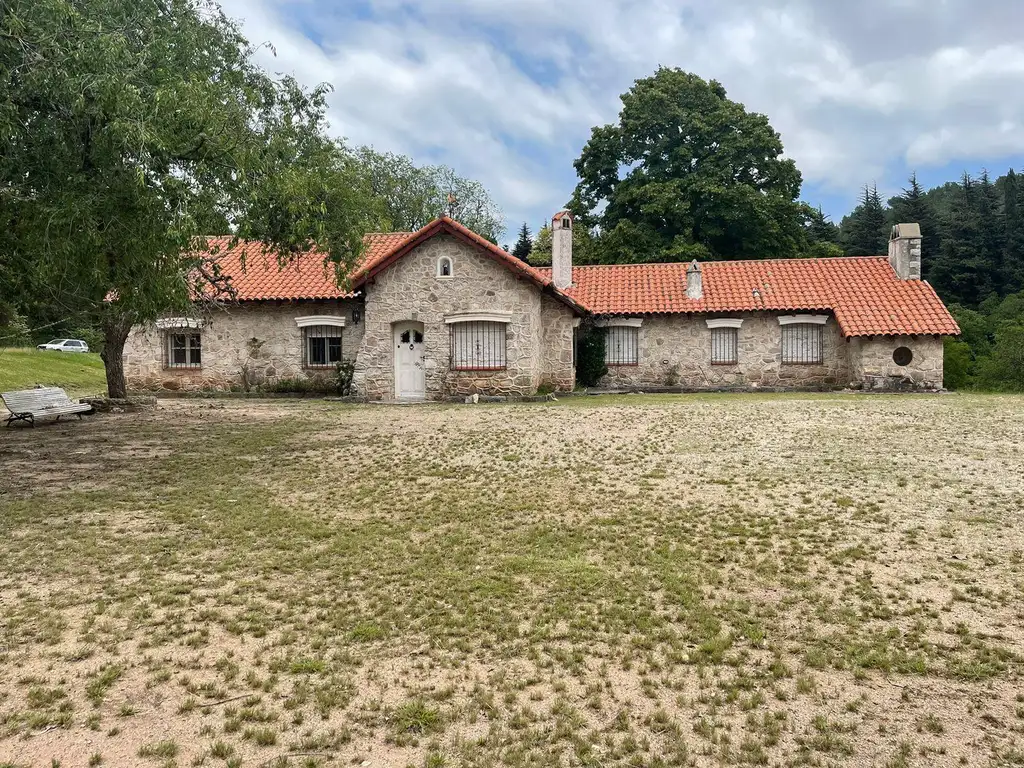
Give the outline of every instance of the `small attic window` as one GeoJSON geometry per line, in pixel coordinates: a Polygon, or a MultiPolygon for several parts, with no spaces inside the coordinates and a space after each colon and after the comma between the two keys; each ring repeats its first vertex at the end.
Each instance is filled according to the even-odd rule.
{"type": "Polygon", "coordinates": [[[453,277],[453,263],[451,257],[444,256],[439,258],[437,264],[437,277],[442,278],[453,277]]]}
{"type": "Polygon", "coordinates": [[[563,229],[571,229],[571,218],[567,215],[561,219],[561,225],[563,229]]]}

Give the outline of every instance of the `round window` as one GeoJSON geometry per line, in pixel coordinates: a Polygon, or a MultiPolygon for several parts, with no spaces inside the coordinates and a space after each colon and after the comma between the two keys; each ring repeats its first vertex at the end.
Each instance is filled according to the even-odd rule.
{"type": "Polygon", "coordinates": [[[893,360],[896,365],[901,366],[907,366],[913,361],[913,354],[910,348],[906,347],[898,347],[893,354],[893,360]]]}

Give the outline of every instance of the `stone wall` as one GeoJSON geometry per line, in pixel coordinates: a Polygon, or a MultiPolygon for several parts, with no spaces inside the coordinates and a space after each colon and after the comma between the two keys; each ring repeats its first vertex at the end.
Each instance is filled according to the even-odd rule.
{"type": "Polygon", "coordinates": [[[573,347],[576,318],[573,312],[559,301],[549,296],[544,296],[542,300],[541,313],[542,335],[540,346],[541,359],[540,364],[540,384],[560,391],[571,391],[575,386],[575,371],[573,347]]]}
{"type": "Polygon", "coordinates": [[[738,331],[738,365],[711,365],[711,332],[706,323],[707,317],[699,315],[648,316],[639,329],[639,364],[634,366],[609,366],[609,372],[600,382],[601,387],[632,388],[676,386],[692,389],[747,388],[770,387],[814,389],[848,386],[851,376],[848,344],[840,333],[835,318],[830,316],[823,330],[823,363],[819,365],[783,364],[781,358],[781,327],[776,314],[738,313],[733,316],[744,320],[738,331]]]}
{"type": "Polygon", "coordinates": [[[313,315],[343,316],[346,324],[342,331],[342,355],[352,359],[362,342],[364,323],[353,323],[352,310],[363,306],[355,300],[336,301],[275,303],[269,302],[249,302],[219,311],[207,318],[202,329],[202,368],[194,369],[166,367],[165,333],[154,326],[136,327],[130,334],[125,347],[125,370],[129,388],[134,391],[223,389],[244,389],[286,379],[333,376],[332,369],[303,369],[302,330],[296,325],[295,318],[313,315]]]}
{"type": "Polygon", "coordinates": [[[851,341],[851,358],[853,375],[856,382],[866,389],[941,389],[943,385],[943,342],[942,338],[898,336],[894,337],[878,337],[856,338],[851,341]],[[894,361],[895,350],[906,346],[911,352],[913,357],[910,363],[903,367],[894,361]]]}
{"type": "Polygon", "coordinates": [[[572,311],[567,308],[543,310],[545,297],[533,283],[521,278],[475,248],[445,234],[431,239],[376,276],[366,288],[366,329],[356,363],[355,389],[373,400],[394,398],[394,363],[393,324],[409,320],[424,324],[424,363],[426,371],[426,397],[433,399],[476,393],[517,396],[533,394],[545,375],[571,388],[573,376],[565,367],[566,358],[571,369],[572,335],[564,333],[567,323],[571,332],[572,311]],[[443,322],[446,315],[472,311],[511,313],[511,320],[506,329],[506,369],[499,372],[450,371],[450,328],[443,322]],[[453,261],[453,275],[445,278],[437,277],[437,261],[444,255],[453,261]],[[556,350],[544,347],[543,323],[549,319],[555,327],[548,340],[565,346],[556,350]]]}

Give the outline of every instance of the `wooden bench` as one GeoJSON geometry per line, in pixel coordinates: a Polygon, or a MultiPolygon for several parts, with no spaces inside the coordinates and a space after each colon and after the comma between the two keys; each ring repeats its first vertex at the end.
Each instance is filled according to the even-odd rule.
{"type": "Polygon", "coordinates": [[[10,413],[6,422],[7,426],[16,421],[27,421],[31,426],[35,426],[35,419],[42,417],[55,417],[58,421],[61,416],[76,414],[81,419],[82,413],[92,411],[92,405],[70,400],[63,388],[48,387],[3,393],[0,396],[10,413]]]}

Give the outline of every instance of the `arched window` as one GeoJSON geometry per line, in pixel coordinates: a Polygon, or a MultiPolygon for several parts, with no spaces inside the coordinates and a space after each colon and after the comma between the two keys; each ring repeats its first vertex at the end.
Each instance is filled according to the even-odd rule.
{"type": "Polygon", "coordinates": [[[437,277],[442,278],[453,277],[453,262],[451,258],[443,255],[437,262],[437,277]]]}

